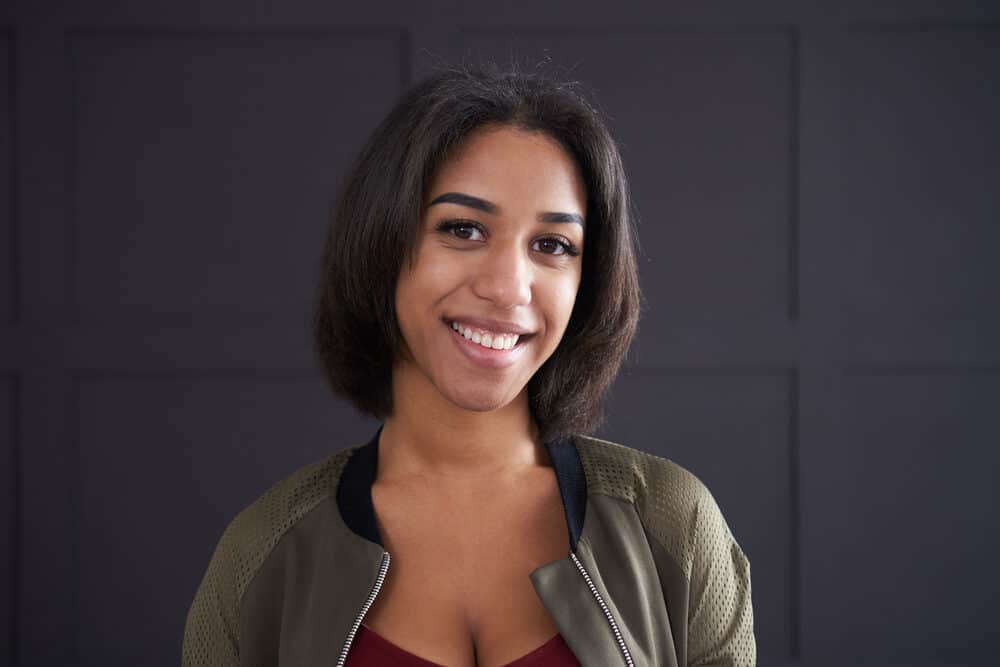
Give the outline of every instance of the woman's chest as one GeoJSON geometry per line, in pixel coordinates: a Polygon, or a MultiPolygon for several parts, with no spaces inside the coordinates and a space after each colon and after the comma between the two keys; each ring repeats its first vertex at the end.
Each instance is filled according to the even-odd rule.
{"type": "Polygon", "coordinates": [[[569,550],[567,527],[554,479],[548,489],[542,480],[510,498],[443,495],[419,498],[414,495],[372,488],[382,541],[392,560],[382,586],[363,623],[387,640],[413,654],[439,664],[487,667],[506,665],[540,647],[559,632],[533,588],[529,574],[542,565],[566,557],[569,550]]]}

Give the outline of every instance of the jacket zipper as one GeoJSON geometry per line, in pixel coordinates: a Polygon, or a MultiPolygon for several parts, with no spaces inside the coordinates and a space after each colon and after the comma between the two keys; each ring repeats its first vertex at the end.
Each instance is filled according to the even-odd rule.
{"type": "Polygon", "coordinates": [[[594,584],[589,574],[574,552],[570,554],[579,571],[585,580],[594,597],[601,607],[606,618],[614,634],[626,665],[629,667],[634,667],[634,663],[618,626],[610,610],[594,584]]]}
{"type": "Polygon", "coordinates": [[[337,663],[337,667],[343,667],[346,661],[351,645],[364,617],[373,603],[384,581],[390,562],[390,554],[384,550],[378,575],[371,591],[366,601],[362,607],[353,624],[342,649],[337,663]]]}

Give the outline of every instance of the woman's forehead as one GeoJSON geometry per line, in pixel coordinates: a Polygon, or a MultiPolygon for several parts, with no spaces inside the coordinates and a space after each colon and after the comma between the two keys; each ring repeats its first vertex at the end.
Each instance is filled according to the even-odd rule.
{"type": "MultiPolygon", "coordinates": [[[[475,131],[443,161],[433,174],[424,197],[424,207],[447,193],[462,193],[493,204],[493,210],[482,208],[485,213],[502,214],[505,208],[518,208],[523,205],[576,214],[582,217],[585,213],[586,192],[581,170],[569,153],[558,142],[542,132],[531,132],[509,127],[491,127],[475,131]]],[[[457,197],[451,203],[460,203],[457,197]]]]}

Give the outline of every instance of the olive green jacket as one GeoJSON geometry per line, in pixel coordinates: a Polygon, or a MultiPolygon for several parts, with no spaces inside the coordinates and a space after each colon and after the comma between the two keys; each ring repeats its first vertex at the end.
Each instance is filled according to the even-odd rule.
{"type": "MultiPolygon", "coordinates": [[[[585,436],[546,444],[556,474],[569,530],[570,554],[530,572],[531,583],[573,653],[585,667],[623,665],[671,667],[698,665],[745,667],[756,664],[749,564],[706,487],[692,474],[668,460],[613,443],[585,436]]],[[[370,493],[377,465],[378,433],[368,444],[337,452],[279,482],[233,520],[222,535],[188,613],[183,643],[183,666],[243,667],[342,665],[361,620],[380,589],[391,561],[380,540],[370,493]]]]}

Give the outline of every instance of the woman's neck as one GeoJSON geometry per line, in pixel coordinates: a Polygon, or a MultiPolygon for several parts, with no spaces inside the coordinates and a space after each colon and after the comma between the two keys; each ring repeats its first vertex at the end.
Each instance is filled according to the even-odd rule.
{"type": "Polygon", "coordinates": [[[476,480],[497,475],[515,475],[549,464],[547,453],[539,439],[537,426],[531,416],[526,389],[507,405],[488,413],[465,410],[444,398],[422,374],[404,372],[393,374],[393,414],[386,419],[380,436],[378,475],[381,481],[414,475],[446,481],[476,480]]]}

